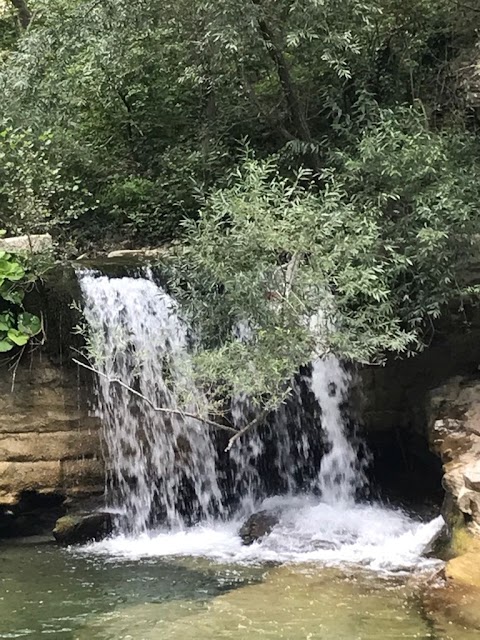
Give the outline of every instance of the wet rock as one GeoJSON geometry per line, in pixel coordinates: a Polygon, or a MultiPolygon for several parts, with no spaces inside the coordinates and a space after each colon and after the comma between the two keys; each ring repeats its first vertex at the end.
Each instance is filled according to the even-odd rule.
{"type": "Polygon", "coordinates": [[[424,556],[430,558],[441,558],[445,553],[451,541],[451,532],[446,522],[444,524],[436,534],[432,538],[425,547],[423,553],[424,556]]]}
{"type": "Polygon", "coordinates": [[[270,534],[275,525],[277,525],[279,521],[279,515],[275,513],[267,511],[260,511],[251,515],[240,528],[239,535],[244,545],[248,546],[270,534]]]}
{"type": "Polygon", "coordinates": [[[115,526],[116,518],[114,514],[107,512],[97,512],[88,514],[72,514],[61,517],[56,523],[53,534],[58,543],[67,545],[74,544],[84,544],[88,542],[97,541],[101,540],[111,534],[115,526]]]}
{"type": "Polygon", "coordinates": [[[20,500],[9,508],[4,506],[0,508],[0,537],[24,537],[36,535],[50,535],[56,521],[60,517],[65,514],[64,497],[59,494],[43,494],[33,491],[26,491],[21,494],[20,500]]]}
{"type": "Polygon", "coordinates": [[[473,551],[469,552],[451,560],[447,564],[445,568],[445,574],[447,581],[458,583],[468,587],[474,587],[480,590],[480,553],[473,551]]]}
{"type": "Polygon", "coordinates": [[[448,561],[443,570],[437,574],[436,579],[427,586],[423,595],[425,610],[426,614],[434,623],[435,628],[445,629],[446,625],[453,634],[448,637],[457,637],[451,624],[458,624],[467,629],[480,629],[480,608],[478,604],[480,600],[480,541],[467,532],[463,532],[471,538],[462,544],[468,551],[448,561]]]}

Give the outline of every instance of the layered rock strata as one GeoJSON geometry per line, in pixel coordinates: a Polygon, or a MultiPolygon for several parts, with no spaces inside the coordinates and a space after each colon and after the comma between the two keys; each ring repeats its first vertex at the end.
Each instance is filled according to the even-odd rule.
{"type": "Polygon", "coordinates": [[[75,371],[51,364],[44,354],[38,353],[20,363],[15,372],[4,365],[0,370],[0,506],[4,508],[18,504],[25,493],[54,494],[67,498],[98,494],[103,491],[104,475],[101,453],[99,425],[97,419],[89,416],[85,398],[85,390],[79,382],[75,371]]]}
{"type": "Polygon", "coordinates": [[[445,515],[450,521],[459,515],[472,532],[480,534],[480,377],[459,377],[453,378],[443,385],[430,393],[428,407],[431,443],[433,449],[441,458],[444,472],[443,485],[447,495],[445,505],[445,515]]]}

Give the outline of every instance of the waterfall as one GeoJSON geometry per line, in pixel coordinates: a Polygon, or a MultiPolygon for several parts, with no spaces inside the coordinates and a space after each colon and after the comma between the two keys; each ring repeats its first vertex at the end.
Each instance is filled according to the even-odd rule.
{"type": "MultiPolygon", "coordinates": [[[[161,408],[203,415],[204,399],[191,382],[187,328],[180,318],[176,302],[155,283],[149,271],[141,277],[111,278],[81,271],[79,277],[84,300],[84,313],[89,329],[90,350],[98,372],[96,412],[103,424],[107,466],[107,499],[110,507],[124,512],[128,530],[134,534],[148,530],[160,522],[174,527],[184,523],[226,515],[225,487],[220,487],[218,451],[208,427],[196,420],[173,413],[155,411],[149,402],[161,408]],[[113,379],[119,380],[143,396],[133,394],[113,379]]],[[[293,383],[294,396],[289,406],[282,406],[264,431],[250,433],[235,444],[229,454],[228,467],[233,470],[230,491],[237,501],[237,509],[246,514],[252,511],[261,499],[276,489],[293,495],[306,487],[332,502],[352,499],[359,483],[357,453],[345,434],[341,407],[348,392],[348,377],[338,361],[331,356],[313,361],[311,376],[293,383]],[[300,388],[302,384],[311,390],[319,407],[316,415],[309,414],[300,388]],[[318,446],[320,422],[328,450],[322,458],[311,454],[318,446]]],[[[232,399],[231,414],[234,426],[241,429],[255,414],[248,398],[240,392],[232,399]]],[[[237,339],[248,339],[248,329],[239,325],[237,339]]]]}
{"type": "Polygon", "coordinates": [[[316,358],[312,364],[311,387],[322,413],[322,425],[329,449],[322,457],[320,469],[317,478],[316,485],[324,501],[330,504],[351,504],[355,502],[357,492],[365,486],[366,478],[354,440],[347,436],[345,418],[342,414],[342,405],[347,398],[350,384],[349,376],[336,357],[330,355],[324,358],[316,358]]]}
{"type": "Polygon", "coordinates": [[[142,398],[110,380],[117,379],[134,389],[156,406],[173,410],[183,409],[194,414],[202,414],[202,398],[192,385],[188,374],[187,331],[179,316],[175,301],[153,282],[151,276],[134,278],[112,278],[82,272],[79,279],[84,301],[84,313],[89,329],[90,350],[96,367],[101,374],[97,379],[97,401],[96,412],[103,424],[107,467],[107,498],[109,506],[124,512],[128,530],[136,535],[161,521],[171,526],[181,526],[186,518],[208,518],[222,512],[222,496],[218,484],[216,465],[217,453],[207,427],[198,421],[177,414],[156,411],[142,398]]]}
{"type": "MultiPolygon", "coordinates": [[[[79,275],[88,330],[88,346],[95,369],[100,373],[96,382],[96,412],[103,424],[107,471],[106,494],[108,505],[124,515],[120,535],[94,547],[97,553],[114,553],[130,557],[149,555],[203,555],[229,561],[287,561],[358,562],[375,568],[414,566],[425,546],[442,524],[441,517],[425,525],[400,512],[375,503],[367,504],[356,501],[358,492],[366,483],[362,459],[345,413],[351,380],[341,363],[332,356],[314,360],[308,369],[291,381],[292,394],[260,430],[249,433],[235,443],[228,455],[221,453],[227,437],[186,414],[205,416],[205,399],[192,383],[190,347],[192,342],[175,302],[155,281],[148,271],[137,277],[111,278],[83,270],[79,275]],[[243,548],[237,533],[244,517],[259,509],[273,510],[279,517],[278,525],[262,543],[243,548]]],[[[231,420],[239,429],[256,414],[247,397],[239,391],[231,402],[231,420]]]]}

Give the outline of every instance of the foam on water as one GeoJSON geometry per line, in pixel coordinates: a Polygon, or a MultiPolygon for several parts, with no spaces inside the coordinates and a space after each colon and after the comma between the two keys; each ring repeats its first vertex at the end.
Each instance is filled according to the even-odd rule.
{"type": "Polygon", "coordinates": [[[222,562],[235,563],[299,563],[312,562],[330,565],[357,564],[379,571],[397,571],[431,566],[435,561],[421,557],[424,549],[443,525],[443,520],[440,516],[427,524],[413,519],[400,510],[388,509],[379,504],[356,504],[345,510],[344,505],[333,505],[318,501],[311,497],[281,497],[267,499],[260,507],[280,511],[280,520],[268,537],[249,546],[243,546],[238,533],[242,521],[219,522],[212,524],[202,523],[185,530],[160,530],[136,537],[118,536],[86,547],[84,552],[128,559],[177,556],[199,556],[222,562]]]}

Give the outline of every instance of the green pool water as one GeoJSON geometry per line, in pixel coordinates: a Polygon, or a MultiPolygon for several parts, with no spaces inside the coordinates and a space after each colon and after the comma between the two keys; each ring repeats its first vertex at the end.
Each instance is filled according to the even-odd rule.
{"type": "Polygon", "coordinates": [[[385,640],[407,638],[450,640],[478,640],[480,632],[453,624],[436,625],[426,615],[412,587],[412,574],[388,576],[353,568],[333,569],[315,565],[278,566],[270,565],[247,566],[221,564],[201,558],[151,558],[147,560],[126,560],[88,555],[48,544],[10,543],[0,544],[0,639],[15,638],[69,640],[210,640],[214,639],[359,640],[385,640]]]}

